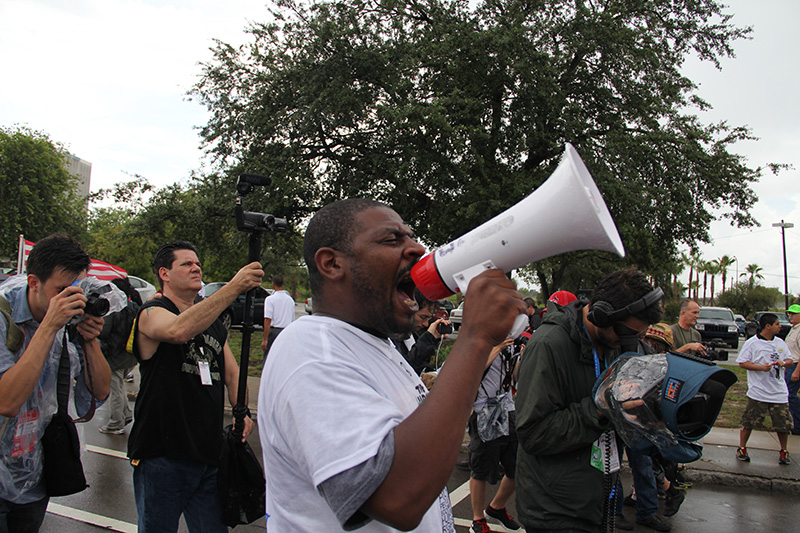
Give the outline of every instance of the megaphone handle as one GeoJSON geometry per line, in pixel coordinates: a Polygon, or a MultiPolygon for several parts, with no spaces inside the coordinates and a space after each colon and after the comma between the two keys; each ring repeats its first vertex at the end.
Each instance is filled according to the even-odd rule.
{"type": "Polygon", "coordinates": [[[513,327],[509,333],[509,335],[512,339],[516,339],[522,334],[529,324],[528,316],[524,314],[521,314],[516,317],[513,327]]]}

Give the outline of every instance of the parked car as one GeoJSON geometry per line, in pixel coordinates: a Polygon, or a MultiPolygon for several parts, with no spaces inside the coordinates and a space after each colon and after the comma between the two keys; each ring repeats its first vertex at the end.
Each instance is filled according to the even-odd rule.
{"type": "Polygon", "coordinates": [[[769,313],[775,314],[778,318],[781,324],[781,328],[778,336],[785,340],[785,339],[792,327],[792,326],[785,314],[785,313],[777,311],[764,311],[755,313],[752,319],[746,326],[746,339],[751,337],[760,331],[760,319],[764,314],[769,313]]]}
{"type": "Polygon", "coordinates": [[[305,299],[305,312],[309,315],[313,313],[312,298],[313,297],[310,297],[305,299]]]}
{"type": "Polygon", "coordinates": [[[700,332],[703,344],[708,344],[715,341],[724,343],[733,349],[738,349],[739,339],[739,329],[737,324],[734,319],[734,315],[731,309],[722,307],[700,307],[698,320],[695,328],[700,332]]]}
{"type": "Polygon", "coordinates": [[[147,301],[157,290],[154,285],[141,278],[134,276],[128,276],[128,279],[131,285],[139,294],[143,302],[147,301]]]}
{"type": "Polygon", "coordinates": [[[449,318],[453,331],[449,336],[451,338],[455,338],[458,334],[462,323],[462,319],[463,309],[464,301],[456,308],[450,311],[450,316],[449,318]]]}
{"type": "Polygon", "coordinates": [[[449,315],[455,307],[455,304],[451,300],[443,299],[436,302],[440,310],[446,311],[449,315]]]}
{"type": "MultiPolygon", "coordinates": [[[[246,293],[242,293],[231,304],[220,316],[221,319],[226,328],[237,327],[242,327],[244,320],[244,313],[246,293]]],[[[263,328],[264,312],[264,301],[266,297],[272,294],[274,290],[261,287],[255,288],[254,306],[252,315],[253,325],[256,328],[263,328]]],[[[225,285],[227,282],[213,282],[205,285],[205,297],[208,297],[225,285]]]]}
{"type": "Polygon", "coordinates": [[[739,336],[745,336],[745,326],[747,322],[747,321],[744,316],[739,314],[735,314],[734,316],[734,320],[737,324],[737,325],[739,332],[739,336]]]}

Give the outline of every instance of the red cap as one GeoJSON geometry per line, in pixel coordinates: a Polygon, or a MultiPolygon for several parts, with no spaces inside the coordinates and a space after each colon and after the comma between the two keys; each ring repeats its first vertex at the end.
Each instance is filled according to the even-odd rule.
{"type": "Polygon", "coordinates": [[[568,291],[562,290],[554,293],[550,296],[549,300],[559,305],[563,306],[568,304],[577,300],[577,297],[572,293],[568,291]]]}
{"type": "Polygon", "coordinates": [[[435,263],[434,254],[430,253],[425,256],[412,267],[411,274],[413,280],[416,286],[427,299],[433,301],[442,299],[454,294],[447,286],[444,282],[437,269],[435,263]]]}

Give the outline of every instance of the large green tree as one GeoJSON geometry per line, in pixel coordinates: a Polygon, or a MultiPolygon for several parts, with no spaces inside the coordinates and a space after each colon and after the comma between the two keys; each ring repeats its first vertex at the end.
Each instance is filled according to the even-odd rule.
{"type": "MultiPolygon", "coordinates": [[[[193,93],[213,115],[201,132],[208,150],[224,167],[268,174],[275,180],[270,206],[298,220],[330,201],[347,196],[368,196],[387,202],[405,217],[427,244],[441,245],[508,208],[542,184],[556,166],[565,142],[573,142],[596,180],[617,223],[628,252],[627,262],[665,279],[675,269],[678,245],[707,241],[710,222],[720,215],[741,226],[753,223],[749,210],[756,199],[750,185],[762,173],[728,150],[733,143],[752,137],[747,127],[702,123],[693,112],[710,106],[695,95],[696,85],[680,72],[682,64],[691,53],[718,66],[718,58],[733,55],[732,43],[750,32],[733,26],[721,3],[711,0],[488,0],[474,7],[465,0],[351,0],[310,2],[277,0],[263,22],[251,24],[252,42],[237,49],[220,42],[193,93]]],[[[541,261],[532,267],[544,290],[589,287],[618,262],[608,254],[590,253],[541,261]]],[[[543,207],[536,231],[557,231],[568,223],[570,205],[543,207]]]]}
{"type": "MultiPolygon", "coordinates": [[[[249,234],[238,230],[234,218],[235,194],[235,179],[212,174],[207,176],[193,176],[188,180],[156,189],[140,176],[131,181],[115,185],[112,189],[100,191],[95,197],[95,201],[113,200],[111,207],[99,207],[93,210],[90,222],[90,251],[96,256],[125,268],[129,273],[155,281],[150,265],[155,251],[162,244],[175,240],[188,240],[198,248],[203,267],[205,281],[227,281],[247,262],[249,234]]],[[[265,266],[266,277],[282,272],[293,288],[301,281],[296,274],[302,241],[295,227],[285,233],[275,234],[268,233],[262,239],[261,261],[265,266]]],[[[258,188],[244,202],[246,210],[259,212],[266,202],[265,191],[258,188]]]]}
{"type": "Polygon", "coordinates": [[[66,232],[81,240],[86,235],[86,205],[77,192],[77,177],[70,174],[65,167],[66,150],[61,144],[51,140],[47,134],[24,127],[0,127],[0,197],[2,204],[0,211],[0,255],[16,256],[19,235],[23,234],[27,240],[35,241],[57,231],[66,232]]]}

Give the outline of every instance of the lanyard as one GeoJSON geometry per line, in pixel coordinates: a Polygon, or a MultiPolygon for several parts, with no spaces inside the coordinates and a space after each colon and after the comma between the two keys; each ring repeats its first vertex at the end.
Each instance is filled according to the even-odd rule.
{"type": "MultiPolygon", "coordinates": [[[[600,373],[600,366],[599,357],[597,352],[594,346],[592,346],[592,351],[594,360],[595,378],[599,377],[600,373]]],[[[588,331],[585,324],[583,324],[583,328],[587,337],[591,342],[591,337],[589,336],[588,331]]]]}

